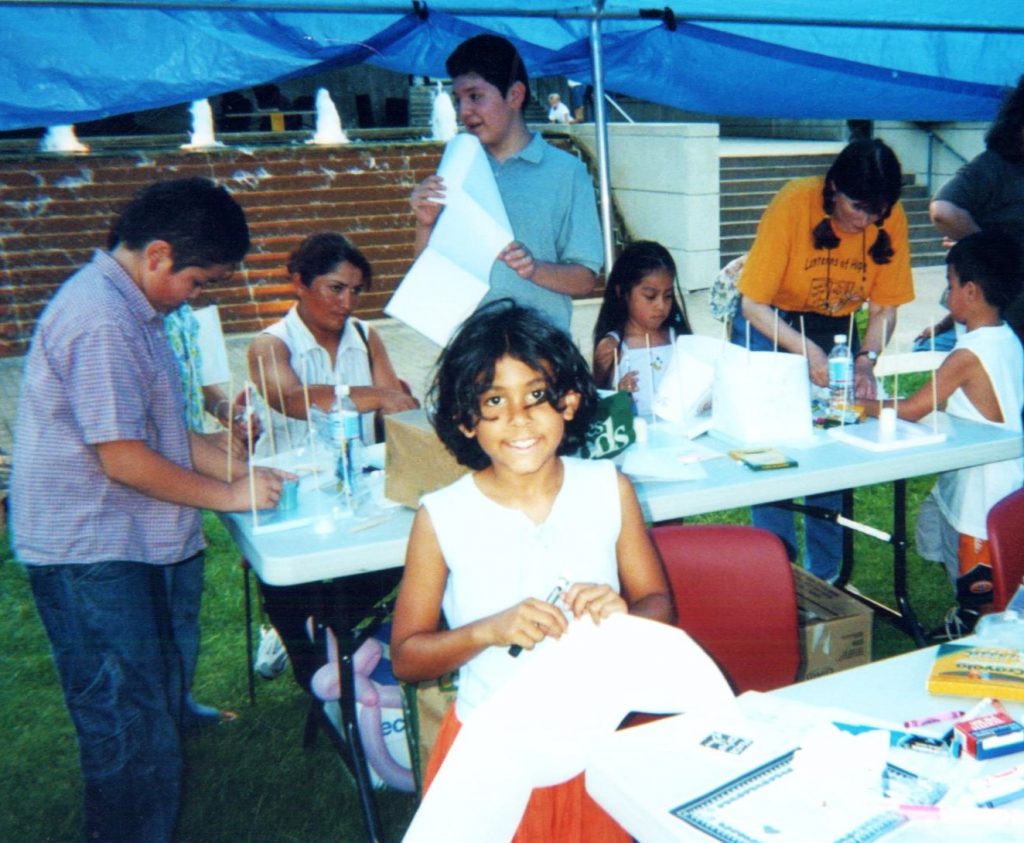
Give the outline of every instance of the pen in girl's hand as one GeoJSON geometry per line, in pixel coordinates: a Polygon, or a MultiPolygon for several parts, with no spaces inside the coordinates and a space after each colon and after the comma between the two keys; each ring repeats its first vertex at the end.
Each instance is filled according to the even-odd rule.
{"type": "MultiPolygon", "coordinates": [[[[563,591],[569,584],[566,578],[562,577],[558,581],[555,586],[549,594],[545,602],[554,605],[563,591]]],[[[509,647],[508,653],[512,657],[518,657],[522,651],[522,645],[514,644],[509,647]]]]}

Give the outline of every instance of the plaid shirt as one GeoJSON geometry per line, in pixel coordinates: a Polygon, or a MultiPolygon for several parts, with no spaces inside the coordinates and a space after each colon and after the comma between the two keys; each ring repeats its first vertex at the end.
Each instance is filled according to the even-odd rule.
{"type": "Polygon", "coordinates": [[[191,468],[190,448],[182,414],[183,400],[180,378],[163,325],[163,321],[128,274],[109,254],[99,252],[61,287],[41,316],[27,357],[17,415],[11,488],[12,530],[15,555],[23,563],[40,565],[125,560],[167,565],[187,558],[204,547],[198,510],[163,502],[112,481],[104,474],[94,445],[117,441],[139,441],[180,466],[191,468]]]}

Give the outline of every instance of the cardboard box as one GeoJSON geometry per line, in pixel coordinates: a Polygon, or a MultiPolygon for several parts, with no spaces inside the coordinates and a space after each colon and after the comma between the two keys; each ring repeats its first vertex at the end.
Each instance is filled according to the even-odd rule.
{"type": "Polygon", "coordinates": [[[459,465],[440,441],[422,409],[417,409],[385,416],[386,454],[385,497],[411,508],[417,508],[422,495],[450,484],[468,471],[466,467],[459,465]]]}
{"type": "Polygon", "coordinates": [[[801,679],[809,679],[871,662],[872,610],[857,600],[798,567],[794,567],[803,653],[803,668],[801,679]]]}

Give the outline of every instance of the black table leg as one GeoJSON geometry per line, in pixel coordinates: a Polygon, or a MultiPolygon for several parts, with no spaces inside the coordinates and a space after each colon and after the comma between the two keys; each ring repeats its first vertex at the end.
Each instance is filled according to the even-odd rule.
{"type": "Polygon", "coordinates": [[[255,705],[254,655],[252,628],[251,570],[247,561],[243,557],[242,564],[244,579],[244,602],[245,624],[246,660],[246,670],[250,705],[255,705]]]}

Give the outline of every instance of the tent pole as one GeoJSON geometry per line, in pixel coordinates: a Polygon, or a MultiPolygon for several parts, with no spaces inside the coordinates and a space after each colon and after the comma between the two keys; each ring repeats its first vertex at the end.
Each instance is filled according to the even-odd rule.
{"type": "Polygon", "coordinates": [[[593,0],[592,6],[593,14],[590,21],[590,42],[593,77],[593,88],[594,114],[599,184],[600,212],[600,220],[604,243],[604,271],[606,276],[611,271],[614,254],[612,228],[610,177],[606,105],[604,85],[600,19],[603,12],[604,0],[593,0]]]}

